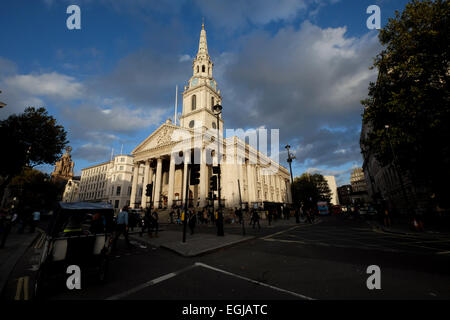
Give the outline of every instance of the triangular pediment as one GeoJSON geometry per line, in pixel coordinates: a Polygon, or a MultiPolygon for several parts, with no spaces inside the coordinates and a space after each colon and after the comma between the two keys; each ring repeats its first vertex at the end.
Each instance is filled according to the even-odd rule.
{"type": "Polygon", "coordinates": [[[188,130],[169,123],[164,123],[150,135],[142,142],[131,152],[133,155],[144,151],[153,149],[161,147],[172,144],[179,141],[172,141],[172,137],[175,130],[188,130]]]}

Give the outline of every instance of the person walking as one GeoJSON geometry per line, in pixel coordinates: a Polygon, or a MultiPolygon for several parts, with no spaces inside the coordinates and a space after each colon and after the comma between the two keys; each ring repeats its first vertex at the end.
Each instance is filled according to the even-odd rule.
{"type": "Polygon", "coordinates": [[[151,238],[152,236],[152,224],[151,209],[146,207],[144,217],[143,216],[142,221],[143,219],[141,227],[140,237],[142,237],[145,230],[146,230],[149,237],[151,238]]]}
{"type": "Polygon", "coordinates": [[[153,212],[152,216],[153,228],[155,232],[155,237],[158,237],[159,225],[159,215],[157,210],[155,209],[153,212]]]}
{"type": "Polygon", "coordinates": [[[173,206],[169,214],[170,220],[170,224],[174,224],[174,217],[175,211],[174,213],[174,208],[173,206]]]}
{"type": "Polygon", "coordinates": [[[253,224],[252,228],[255,229],[255,225],[258,224],[258,230],[260,230],[261,229],[259,219],[260,221],[260,218],[258,212],[255,210],[253,210],[252,216],[252,220],[253,224]]]}
{"type": "Polygon", "coordinates": [[[273,212],[270,210],[269,209],[267,218],[268,220],[268,225],[271,226],[271,224],[273,216],[273,212]]]}
{"type": "Polygon", "coordinates": [[[35,231],[35,229],[40,220],[40,212],[37,210],[33,212],[32,217],[32,218],[30,226],[30,233],[34,233],[35,231]]]}
{"type": "Polygon", "coordinates": [[[115,235],[113,241],[112,248],[113,252],[117,247],[117,241],[121,234],[123,234],[128,248],[131,248],[131,243],[129,242],[128,233],[128,207],[124,206],[117,216],[116,229],[115,235]]]}

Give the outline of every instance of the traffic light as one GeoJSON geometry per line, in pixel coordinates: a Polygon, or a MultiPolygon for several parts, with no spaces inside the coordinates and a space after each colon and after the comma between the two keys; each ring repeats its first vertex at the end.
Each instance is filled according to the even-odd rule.
{"type": "Polygon", "coordinates": [[[200,182],[200,164],[192,164],[191,167],[190,184],[191,185],[198,185],[200,182]]]}
{"type": "Polygon", "coordinates": [[[218,166],[213,166],[213,174],[219,174],[220,172],[220,167],[218,166]]]}
{"type": "Polygon", "coordinates": [[[151,197],[152,195],[152,191],[153,187],[152,189],[152,184],[147,184],[146,187],[146,196],[151,197]]]}
{"type": "Polygon", "coordinates": [[[217,190],[217,175],[214,175],[210,177],[210,190],[215,191],[217,190]]]}

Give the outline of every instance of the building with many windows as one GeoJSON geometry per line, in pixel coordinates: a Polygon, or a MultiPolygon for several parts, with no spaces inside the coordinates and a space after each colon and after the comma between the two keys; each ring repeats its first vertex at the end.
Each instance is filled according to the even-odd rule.
{"type": "Polygon", "coordinates": [[[82,177],[77,176],[68,180],[68,182],[66,183],[62,198],[63,203],[64,202],[75,202],[79,201],[79,194],[80,178],[82,177]]]}
{"type": "MultiPolygon", "coordinates": [[[[79,192],[79,201],[94,202],[110,202],[117,211],[125,205],[130,205],[131,188],[134,174],[133,157],[126,155],[117,155],[113,160],[82,169],[82,173],[80,181],[79,192]]],[[[137,175],[137,182],[138,190],[136,196],[142,196],[143,169],[137,175]]]]}

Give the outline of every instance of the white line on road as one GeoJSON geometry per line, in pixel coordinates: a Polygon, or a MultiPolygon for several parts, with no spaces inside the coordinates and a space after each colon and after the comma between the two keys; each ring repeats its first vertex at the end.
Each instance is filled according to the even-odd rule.
{"type": "Polygon", "coordinates": [[[196,262],[195,265],[198,266],[213,270],[219,272],[247,281],[263,286],[270,288],[277,291],[286,293],[303,299],[310,300],[315,300],[315,299],[298,293],[287,290],[280,288],[261,282],[242,276],[214,267],[208,265],[200,262],[196,262]]]}
{"type": "Polygon", "coordinates": [[[191,269],[197,266],[193,265],[192,265],[178,271],[166,274],[157,278],[144,283],[131,289],[119,294],[118,294],[105,299],[108,300],[116,300],[121,299],[134,293],[148,287],[164,281],[174,277],[191,269]]]}

